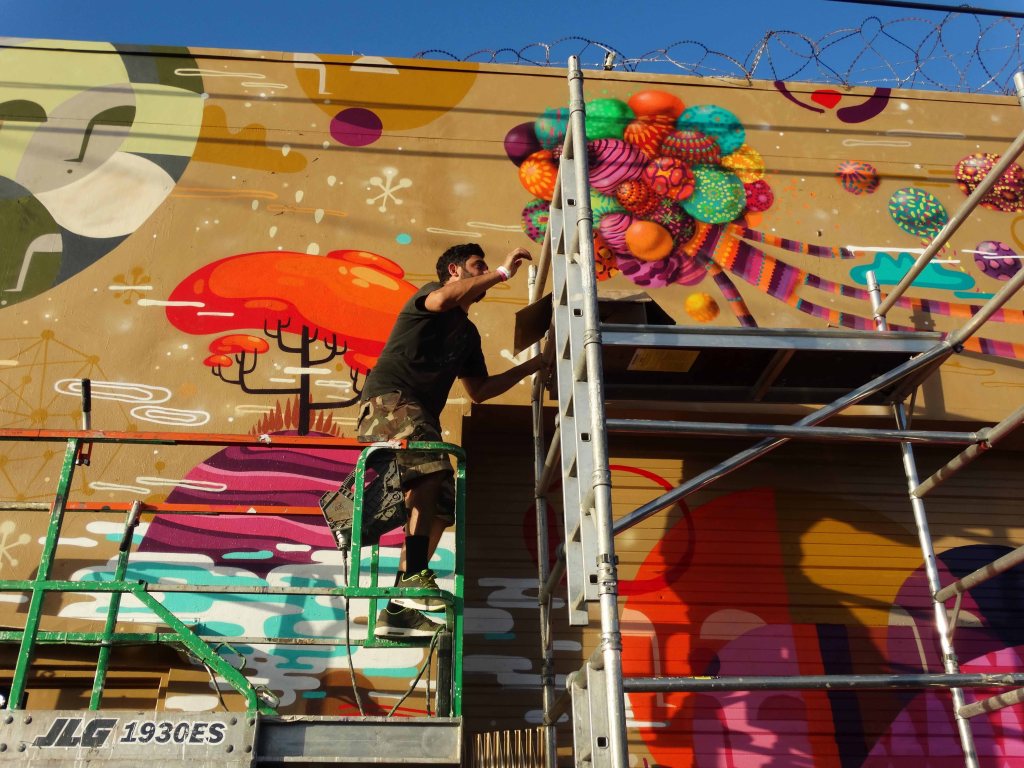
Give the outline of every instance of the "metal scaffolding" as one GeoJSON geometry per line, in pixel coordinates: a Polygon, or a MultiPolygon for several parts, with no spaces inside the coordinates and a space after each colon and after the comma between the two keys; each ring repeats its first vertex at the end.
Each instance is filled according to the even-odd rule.
{"type": "MultiPolygon", "coordinates": [[[[565,537],[554,567],[538,557],[543,703],[548,768],[555,766],[557,720],[571,708],[576,767],[628,768],[625,693],[823,689],[865,690],[938,688],[951,690],[955,718],[967,768],[978,768],[970,725],[973,716],[1024,701],[1024,674],[961,674],[952,640],[962,593],[1024,560],[1024,546],[950,585],[942,586],[922,498],[1024,422],[1024,407],[993,427],[972,432],[912,430],[904,401],[1024,285],[1022,269],[960,328],[949,334],[887,331],[885,315],[1024,149],[1024,130],[932,242],[897,286],[883,300],[876,282],[870,286],[877,331],[726,329],[602,324],[599,320],[587,158],[583,79],[576,56],[568,63],[570,115],[543,249],[531,287],[530,303],[540,301],[551,275],[552,337],[556,355],[557,416],[553,436],[544,436],[543,381],[534,381],[533,402],[538,553],[548,552],[546,495],[560,466],[565,537]],[[751,677],[623,677],[614,536],[771,452],[792,439],[895,442],[899,447],[941,642],[944,673],[751,677]],[[606,418],[606,391],[613,386],[624,392],[644,391],[605,376],[603,352],[616,346],[713,352],[725,348],[735,355],[754,350],[767,362],[757,380],[737,390],[749,394],[731,402],[769,401],[827,403],[789,426],[606,418]],[[608,443],[609,433],[757,436],[764,439],[617,519],[612,517],[608,443]],[[551,598],[563,575],[567,579],[569,626],[589,625],[589,604],[599,605],[600,641],[581,668],[568,675],[565,692],[555,691],[551,598]],[[819,354],[851,362],[845,369],[869,373],[837,392],[834,380],[778,391],[779,374],[791,359],[819,354]],[[895,430],[817,426],[860,402],[890,405],[896,420],[895,430]],[[968,445],[944,467],[922,482],[918,477],[913,444],[968,445]],[[1001,688],[1012,690],[971,704],[964,701],[965,688],[1001,688]],[[946,601],[954,597],[957,603],[947,612],[946,601]]],[[[1014,76],[1018,100],[1024,108],[1024,73],[1014,76]]],[[[715,388],[694,386],[692,400],[715,388]]]]}
{"type": "Polygon", "coordinates": [[[9,684],[0,731],[0,753],[7,752],[6,758],[50,765],[135,764],[156,759],[168,766],[203,765],[238,766],[322,763],[364,765],[368,763],[459,765],[462,758],[462,665],[466,458],[462,448],[448,443],[400,441],[362,445],[354,439],[300,436],[106,432],[89,429],[89,396],[85,396],[82,431],[34,430],[0,430],[0,442],[65,443],[63,463],[52,503],[0,502],[2,509],[50,516],[34,579],[0,579],[0,593],[28,593],[24,628],[0,630],[0,642],[19,646],[14,669],[0,678],[9,684]],[[129,569],[135,530],[143,514],[187,515],[322,516],[320,507],[285,506],[78,502],[71,499],[75,467],[88,464],[94,446],[244,446],[250,449],[289,447],[361,451],[355,465],[351,541],[342,553],[352,552],[342,587],[154,583],[134,578],[129,569]],[[455,548],[452,591],[380,585],[379,545],[363,541],[362,508],[368,459],[377,451],[436,450],[456,457],[455,548]],[[168,646],[183,651],[207,669],[216,692],[227,686],[244,698],[245,711],[168,714],[154,709],[152,714],[112,710],[104,706],[104,693],[113,654],[130,646],[168,646]],[[232,645],[348,647],[352,691],[360,717],[281,716],[275,695],[264,686],[255,684],[223,655],[232,645]],[[343,638],[292,634],[281,637],[206,635],[174,614],[156,597],[171,593],[229,596],[275,595],[343,601],[346,629],[343,638]],[[358,647],[426,649],[422,675],[436,655],[434,690],[426,673],[426,716],[392,718],[404,696],[386,717],[365,715],[350,654],[358,647]],[[109,579],[65,580],[52,578],[58,544],[67,514],[125,512],[113,573],[109,579]],[[35,663],[41,647],[88,646],[98,648],[88,710],[45,710],[32,707],[26,696],[43,678],[35,663]],[[445,603],[445,617],[432,638],[388,639],[374,636],[378,607],[395,597],[433,597],[445,603]],[[102,631],[76,632],[42,628],[48,595],[109,594],[102,631]],[[155,616],[161,631],[124,631],[118,627],[124,595],[136,599],[155,616]],[[368,602],[367,623],[356,638],[350,635],[350,600],[368,602]]]}

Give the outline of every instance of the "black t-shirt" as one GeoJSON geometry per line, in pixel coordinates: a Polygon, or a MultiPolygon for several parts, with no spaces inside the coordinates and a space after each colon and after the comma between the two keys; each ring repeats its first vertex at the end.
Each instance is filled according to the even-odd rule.
{"type": "Polygon", "coordinates": [[[364,399],[394,391],[398,391],[418,402],[436,417],[440,415],[455,379],[465,377],[484,377],[488,376],[478,331],[460,306],[444,312],[430,312],[424,306],[425,296],[442,286],[434,281],[423,286],[402,308],[378,362],[371,371],[364,385],[362,395],[364,399]]]}

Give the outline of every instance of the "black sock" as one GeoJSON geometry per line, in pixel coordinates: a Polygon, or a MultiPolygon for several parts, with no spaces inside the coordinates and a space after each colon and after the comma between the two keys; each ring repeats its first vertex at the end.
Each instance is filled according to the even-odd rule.
{"type": "Polygon", "coordinates": [[[415,574],[427,569],[429,561],[428,548],[429,541],[427,536],[419,535],[407,535],[405,538],[406,574],[415,574]]]}

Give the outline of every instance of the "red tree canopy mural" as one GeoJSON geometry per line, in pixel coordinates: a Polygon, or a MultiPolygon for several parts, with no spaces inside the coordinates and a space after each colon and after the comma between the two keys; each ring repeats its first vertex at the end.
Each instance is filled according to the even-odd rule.
{"type": "Polygon", "coordinates": [[[308,431],[310,410],[343,407],[356,399],[319,404],[311,399],[310,376],[320,372],[311,369],[341,356],[349,368],[354,390],[358,396],[360,374],[365,375],[376,361],[400,309],[417,288],[403,279],[404,271],[399,265],[370,251],[338,250],[322,256],[276,251],[241,254],[210,263],[186,277],[172,292],[166,317],[176,328],[193,335],[224,334],[209,343],[210,356],[203,361],[215,376],[251,394],[293,394],[299,397],[300,434],[308,431]],[[299,385],[291,388],[254,387],[245,379],[256,370],[259,356],[271,350],[266,338],[273,339],[281,351],[298,355],[296,370],[299,385]],[[251,330],[263,335],[259,336],[242,332],[251,330]]]}

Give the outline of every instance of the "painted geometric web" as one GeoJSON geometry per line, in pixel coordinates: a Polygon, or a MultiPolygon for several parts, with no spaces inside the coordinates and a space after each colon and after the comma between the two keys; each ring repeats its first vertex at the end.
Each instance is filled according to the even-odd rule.
{"type": "MultiPolygon", "coordinates": [[[[63,342],[53,330],[47,329],[34,336],[0,338],[0,429],[81,429],[81,401],[56,391],[52,382],[64,379],[108,379],[98,355],[83,351],[63,342]]],[[[0,498],[19,501],[48,501],[54,493],[64,453],[64,444],[32,441],[0,442],[0,498]]],[[[132,427],[129,414],[122,404],[113,409],[104,408],[102,429],[129,431],[132,427]]],[[[96,457],[101,464],[98,470],[114,462],[122,446],[108,445],[96,457]]],[[[92,494],[80,472],[75,484],[84,495],[92,494]]]]}

